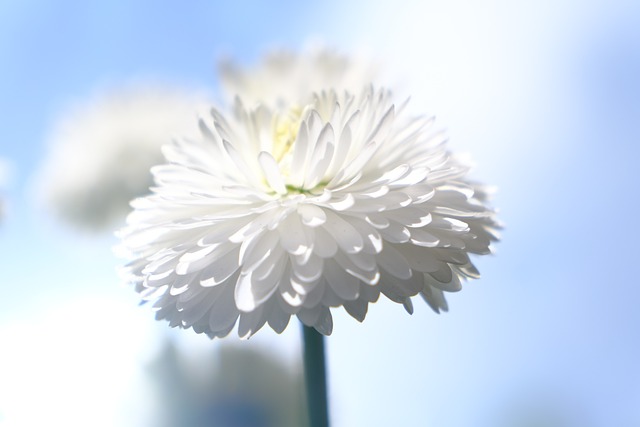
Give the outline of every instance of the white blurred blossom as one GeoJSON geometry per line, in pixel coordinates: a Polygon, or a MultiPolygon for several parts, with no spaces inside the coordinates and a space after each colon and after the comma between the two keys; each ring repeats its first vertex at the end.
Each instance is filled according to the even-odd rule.
{"type": "Polygon", "coordinates": [[[314,45],[310,45],[300,53],[283,49],[275,50],[265,56],[260,63],[251,67],[246,67],[229,60],[221,62],[220,71],[222,90],[230,104],[237,95],[250,108],[260,103],[279,108],[294,105],[302,106],[312,102],[311,94],[325,90],[335,90],[338,94],[345,90],[354,93],[360,91],[365,84],[378,84],[381,77],[381,70],[378,64],[363,54],[347,56],[329,48],[314,45]]]}
{"type": "Polygon", "coordinates": [[[42,202],[59,218],[80,228],[102,230],[121,224],[130,209],[129,203],[131,199],[146,194],[152,181],[150,167],[164,161],[159,147],[170,142],[177,135],[188,136],[197,134],[198,109],[205,103],[203,94],[157,85],[134,85],[101,93],[76,105],[58,118],[48,138],[49,149],[36,181],[38,195],[42,202]]]}
{"type": "Polygon", "coordinates": [[[444,135],[434,128],[432,117],[412,117],[406,110],[407,102],[397,104],[389,92],[369,87],[355,95],[330,90],[314,96],[308,104],[276,109],[265,105],[246,108],[239,99],[231,116],[212,110],[211,117],[200,122],[202,135],[196,139],[181,139],[163,149],[168,163],[153,169],[156,184],[152,195],[136,200],[126,228],[121,231],[121,254],[130,260],[123,272],[144,300],[152,302],[158,319],[214,337],[226,336],[237,323],[238,335],[248,338],[267,323],[277,332],[283,331],[292,315],[324,334],[331,334],[333,325],[330,308],[343,306],[356,320],[363,321],[370,303],[377,301],[381,293],[412,313],[412,297],[420,294],[435,311],[448,309],[443,293],[461,290],[462,279],[479,277],[468,255],[490,253],[490,242],[496,238],[494,213],[486,204],[486,192],[466,178],[467,168],[447,153],[444,135]]]}

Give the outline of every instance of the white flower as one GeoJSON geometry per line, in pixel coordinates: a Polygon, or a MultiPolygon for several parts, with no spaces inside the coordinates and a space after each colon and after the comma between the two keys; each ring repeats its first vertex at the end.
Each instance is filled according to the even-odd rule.
{"type": "Polygon", "coordinates": [[[49,139],[49,151],[36,181],[38,196],[58,217],[78,227],[97,230],[109,229],[116,224],[121,225],[130,209],[129,203],[131,199],[148,193],[152,179],[149,168],[164,161],[159,147],[170,142],[176,134],[197,135],[198,131],[195,125],[198,106],[204,103],[202,95],[156,85],[133,86],[107,92],[77,106],[61,117],[55,125],[49,139]]]}
{"type": "Polygon", "coordinates": [[[223,62],[220,67],[220,75],[223,92],[232,103],[236,96],[242,99],[245,105],[252,108],[259,103],[265,104],[270,107],[283,108],[293,105],[304,105],[313,101],[311,94],[325,90],[335,90],[338,94],[345,90],[353,93],[360,91],[364,84],[376,83],[381,74],[378,66],[363,56],[345,56],[333,50],[317,46],[310,46],[300,53],[284,50],[274,51],[264,57],[261,63],[252,68],[243,67],[230,61],[223,62]]]}
{"type": "Polygon", "coordinates": [[[276,332],[283,331],[293,313],[305,324],[324,334],[332,333],[331,307],[343,306],[355,319],[364,320],[368,306],[382,293],[412,312],[411,297],[420,294],[435,311],[448,309],[442,291],[459,291],[462,279],[479,276],[468,254],[487,254],[494,235],[494,214],[484,205],[485,193],[464,178],[468,169],[452,159],[444,147],[445,137],[432,129],[432,118],[408,117],[404,105],[394,105],[388,92],[366,89],[358,96],[328,92],[317,95],[313,104],[276,111],[260,106],[250,111],[238,103],[229,119],[212,109],[212,118],[201,122],[202,138],[181,140],[163,150],[169,163],[152,169],[157,183],[153,195],[136,200],[119,248],[131,259],[124,272],[144,299],[152,301],[159,319],[167,319],[171,324],[219,337],[227,335],[238,321],[238,334],[248,338],[267,322],[276,332]]]}

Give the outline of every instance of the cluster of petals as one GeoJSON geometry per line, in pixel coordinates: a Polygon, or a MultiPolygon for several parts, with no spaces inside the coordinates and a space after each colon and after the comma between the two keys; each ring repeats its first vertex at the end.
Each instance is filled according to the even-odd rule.
{"type": "Polygon", "coordinates": [[[163,149],[167,162],[152,169],[156,184],[151,195],[135,200],[126,227],[119,232],[122,242],[119,249],[130,261],[123,270],[127,279],[155,309],[157,318],[216,338],[228,335],[235,327],[240,337],[249,337],[266,324],[279,333],[284,330],[293,315],[326,336],[333,331],[331,308],[342,307],[354,318],[363,322],[369,306],[382,295],[413,312],[412,297],[419,295],[436,311],[448,309],[443,293],[459,291],[462,280],[479,276],[468,255],[490,253],[490,243],[496,239],[497,224],[483,188],[466,179],[468,168],[446,151],[446,136],[435,128],[433,118],[414,116],[407,111],[407,102],[395,103],[391,92],[367,87],[358,93],[323,91],[315,94],[307,105],[290,105],[284,108],[258,104],[249,108],[237,99],[231,115],[215,110],[200,120],[200,136],[180,139],[163,149]]]}

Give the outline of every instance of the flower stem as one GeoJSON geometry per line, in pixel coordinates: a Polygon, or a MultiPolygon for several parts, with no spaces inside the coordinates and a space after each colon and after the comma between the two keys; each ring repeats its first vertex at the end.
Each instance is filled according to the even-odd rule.
{"type": "Polygon", "coordinates": [[[308,413],[309,413],[310,427],[329,427],[328,414],[327,393],[324,348],[324,336],[319,333],[313,328],[302,325],[303,329],[304,343],[304,366],[308,413]]]}

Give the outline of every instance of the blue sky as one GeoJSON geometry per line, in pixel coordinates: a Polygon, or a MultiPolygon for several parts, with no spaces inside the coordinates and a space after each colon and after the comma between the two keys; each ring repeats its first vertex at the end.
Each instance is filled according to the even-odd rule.
{"type": "MultiPolygon", "coordinates": [[[[90,237],[61,226],[36,207],[31,197],[31,180],[46,151],[45,140],[57,113],[71,102],[91,95],[96,89],[140,78],[152,78],[187,87],[216,89],[215,61],[225,54],[247,63],[256,62],[267,47],[280,46],[299,48],[312,38],[346,51],[363,48],[399,75],[415,107],[434,114],[448,131],[453,149],[469,152],[478,164],[473,176],[499,188],[495,201],[507,226],[496,256],[477,261],[483,277],[449,298],[450,313],[438,316],[418,301],[413,317],[390,304],[378,302],[363,325],[336,313],[334,333],[328,340],[330,381],[334,426],[415,425],[446,427],[517,427],[510,419],[546,412],[562,421],[546,427],[589,426],[635,426],[640,424],[640,295],[633,267],[637,263],[638,159],[640,155],[640,6],[631,1],[491,2],[285,2],[275,6],[246,0],[230,3],[126,1],[96,3],[29,1],[0,3],[0,156],[12,162],[13,176],[2,193],[8,201],[8,213],[0,227],[0,255],[4,276],[0,306],[0,336],[12,350],[0,356],[0,365],[20,362],[22,348],[37,352],[60,341],[68,347],[55,353],[62,364],[67,353],[99,357],[98,353],[87,353],[87,335],[105,334],[89,343],[107,350],[121,341],[131,346],[131,357],[116,353],[123,373],[152,353],[165,325],[150,322],[151,313],[136,307],[135,293],[117,283],[111,236],[90,237]]],[[[229,338],[219,341],[185,338],[186,346],[250,345],[271,348],[288,361],[296,360],[298,331],[293,321],[282,337],[263,330],[248,344],[229,338]]],[[[8,411],[7,399],[20,399],[0,386],[0,426],[10,425],[20,413],[8,411]]],[[[16,367],[17,372],[32,372],[27,365],[16,367]]],[[[38,363],[38,357],[29,356],[24,363],[38,363]]]]}

